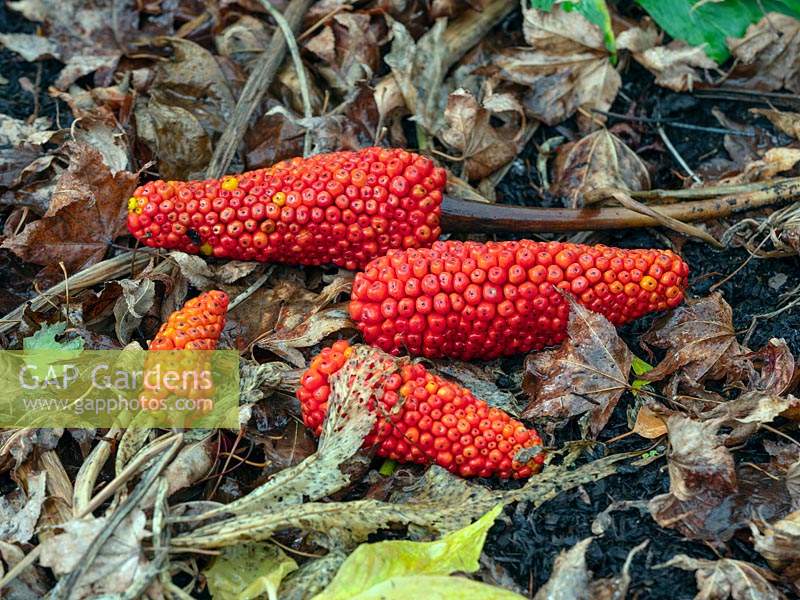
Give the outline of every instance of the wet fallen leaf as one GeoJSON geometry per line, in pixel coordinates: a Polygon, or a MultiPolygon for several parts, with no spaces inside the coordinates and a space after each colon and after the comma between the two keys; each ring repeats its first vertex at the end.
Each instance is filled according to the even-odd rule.
{"type": "Polygon", "coordinates": [[[0,497],[0,540],[11,543],[27,543],[33,536],[42,511],[42,507],[46,496],[46,474],[43,470],[27,479],[27,492],[20,489],[0,497]]]}
{"type": "Polygon", "coordinates": [[[707,54],[703,46],[689,45],[682,41],[675,40],[666,45],[661,45],[662,37],[655,26],[649,20],[645,20],[642,24],[624,31],[617,37],[617,46],[621,49],[628,49],[632,54],[634,59],[656,76],[655,83],[678,92],[692,91],[695,83],[706,79],[698,69],[715,69],[717,65],[707,54]]]}
{"type": "Polygon", "coordinates": [[[657,566],[656,568],[677,568],[695,572],[698,590],[697,599],[713,600],[782,600],[785,596],[772,585],[778,579],[767,570],[747,562],[724,558],[716,561],[689,557],[681,554],[676,556],[667,562],[657,566]]]}
{"type": "Polygon", "coordinates": [[[468,90],[459,89],[449,95],[444,115],[445,123],[439,136],[464,162],[463,178],[468,180],[483,179],[507,164],[517,156],[522,142],[520,134],[525,121],[524,110],[515,97],[508,93],[490,94],[479,104],[477,99],[468,90]],[[496,128],[492,123],[495,118],[503,124],[496,128]]]}
{"type": "Polygon", "coordinates": [[[724,377],[726,368],[734,357],[745,353],[736,340],[736,333],[732,323],[732,310],[720,293],[715,293],[707,297],[698,299],[689,299],[674,311],[656,322],[651,330],[641,338],[643,342],[666,351],[665,358],[652,370],[642,375],[641,378],[650,381],[658,381],[676,372],[680,371],[693,381],[698,382],[705,378],[715,379],[720,375],[724,377]]]}
{"type": "Polygon", "coordinates": [[[562,420],[588,412],[588,434],[595,438],[606,424],[622,393],[628,389],[628,376],[631,366],[632,354],[623,341],[618,337],[615,327],[601,315],[590,311],[576,302],[571,296],[567,295],[570,306],[568,329],[568,339],[556,350],[531,354],[526,358],[523,388],[531,399],[522,416],[526,418],[540,418],[545,417],[562,420]]]}
{"type": "Polygon", "coordinates": [[[6,238],[2,245],[24,260],[38,264],[57,268],[59,261],[63,261],[66,269],[71,274],[94,264],[102,259],[112,241],[126,231],[126,203],[136,185],[136,176],[128,172],[111,173],[98,151],[88,146],[71,143],[67,147],[70,158],[70,166],[59,179],[48,209],[43,218],[28,225],[20,234],[6,238]]]}
{"type": "MultiPolygon", "coordinates": [[[[148,564],[141,543],[146,534],[145,530],[146,518],[142,510],[135,510],[118,525],[107,542],[103,545],[93,563],[79,578],[71,596],[77,599],[96,597],[103,594],[122,594],[128,589],[133,581],[148,564]]],[[[47,538],[41,544],[40,564],[50,568],[60,577],[69,574],[79,565],[91,543],[108,525],[108,518],[97,518],[89,516],[83,519],[75,519],[59,526],[60,533],[47,538]]]]}
{"type": "Polygon", "coordinates": [[[107,83],[120,58],[127,48],[128,39],[134,36],[138,24],[139,14],[133,4],[120,6],[109,0],[101,0],[93,3],[73,2],[59,2],[52,0],[20,0],[9,3],[9,8],[21,12],[28,20],[42,22],[43,33],[41,37],[34,34],[10,34],[0,36],[0,43],[21,54],[30,61],[54,57],[66,64],[55,83],[62,90],[81,77],[97,71],[96,81],[101,84],[107,83]]]}
{"type": "Polygon", "coordinates": [[[800,93],[800,21],[787,15],[769,12],[759,22],[749,26],[744,36],[740,39],[728,38],[727,43],[732,55],[738,60],[736,66],[726,79],[726,84],[764,91],[774,91],[783,88],[796,93],[800,93]]]}
{"type": "Polygon", "coordinates": [[[249,600],[267,595],[269,600],[277,600],[279,586],[286,575],[298,568],[297,563],[273,543],[254,543],[239,545],[227,548],[214,561],[211,567],[204,571],[212,597],[216,600],[249,600]]]}
{"type": "Polygon", "coordinates": [[[800,113],[795,112],[781,111],[772,109],[752,108],[749,112],[763,116],[769,120],[774,126],[784,133],[796,139],[800,140],[800,113]]]}
{"type": "Polygon", "coordinates": [[[795,376],[796,362],[792,353],[785,340],[772,338],[761,350],[746,355],[742,358],[754,364],[754,371],[757,366],[761,366],[757,374],[748,381],[748,388],[766,393],[780,395],[788,390],[795,376]]]}
{"type": "MultiPolygon", "coordinates": [[[[528,90],[523,100],[526,110],[533,116],[552,126],[560,123],[580,109],[608,111],[621,84],[621,79],[611,62],[601,29],[576,12],[568,12],[559,4],[549,12],[533,9],[524,9],[523,30],[528,47],[509,49],[501,52],[493,62],[500,68],[499,77],[526,86],[528,90]]],[[[578,117],[584,129],[591,128],[595,123],[604,121],[602,115],[582,115],[578,117]]]]}
{"type": "Polygon", "coordinates": [[[737,398],[723,403],[711,410],[701,414],[703,419],[723,419],[724,424],[731,429],[723,438],[727,446],[735,446],[745,442],[758,428],[760,424],[769,423],[778,417],[792,411],[800,410],[800,400],[792,396],[783,397],[758,391],[753,391],[742,394],[737,398]]]}
{"type": "Polygon", "coordinates": [[[552,192],[568,199],[568,206],[579,207],[604,199],[597,192],[603,189],[617,189],[637,191],[650,189],[650,177],[646,167],[637,154],[633,151],[618,137],[606,129],[602,128],[589,134],[576,142],[559,147],[554,168],[554,180],[552,192]]]}

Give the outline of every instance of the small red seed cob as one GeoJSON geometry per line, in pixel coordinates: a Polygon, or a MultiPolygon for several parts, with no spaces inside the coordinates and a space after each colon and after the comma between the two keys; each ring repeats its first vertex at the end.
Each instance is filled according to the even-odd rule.
{"type": "Polygon", "coordinates": [[[669,250],[625,250],[606,247],[522,240],[505,242],[437,242],[429,249],[394,251],[369,263],[363,272],[356,275],[350,305],[350,314],[368,343],[395,354],[404,349],[413,355],[463,359],[488,359],[539,349],[565,339],[569,306],[556,287],[571,293],[586,307],[605,316],[617,326],[648,313],[674,307],[681,303],[688,273],[688,265],[669,250]]]}
{"type": "Polygon", "coordinates": [[[214,180],[181,182],[175,181],[154,181],[138,187],[128,202],[128,228],[134,236],[148,246],[234,259],[314,265],[332,264],[355,270],[390,249],[428,246],[440,236],[439,213],[446,173],[427,158],[398,149],[366,148],[359,151],[346,151],[289,160],[270,167],[214,180]]]}
{"type": "Polygon", "coordinates": [[[228,302],[228,295],[221,291],[213,290],[202,294],[190,300],[180,309],[172,313],[161,327],[149,346],[149,350],[214,350],[224,327],[228,302]]]}
{"type": "MultiPolygon", "coordinates": [[[[469,390],[428,372],[422,364],[408,364],[382,381],[382,394],[375,407],[375,399],[370,404],[378,410],[378,422],[365,440],[365,447],[377,446],[376,454],[400,462],[435,463],[461,476],[502,477],[525,478],[539,471],[545,455],[540,452],[526,465],[513,460],[519,449],[542,445],[538,434],[502,411],[473,396],[469,390]]],[[[344,365],[352,350],[347,341],[338,341],[315,357],[302,377],[297,393],[301,406],[305,425],[319,437],[328,407],[328,400],[331,390],[327,380],[344,365]]]]}

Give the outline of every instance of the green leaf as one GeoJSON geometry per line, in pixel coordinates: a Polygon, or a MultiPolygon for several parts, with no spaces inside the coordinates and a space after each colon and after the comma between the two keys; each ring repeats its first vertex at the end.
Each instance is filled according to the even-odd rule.
{"type": "Polygon", "coordinates": [[[251,543],[232,546],[224,549],[221,555],[216,558],[213,564],[205,573],[209,589],[214,600],[249,600],[267,593],[270,600],[276,600],[278,587],[287,574],[297,569],[297,563],[273,543],[251,543]]]}
{"type": "Polygon", "coordinates": [[[427,575],[419,576],[410,575],[391,578],[356,596],[351,600],[407,600],[411,598],[418,598],[428,600],[451,600],[456,598],[474,600],[525,600],[525,597],[510,591],[458,576],[433,576],[427,575]]]}
{"type": "Polygon", "coordinates": [[[85,341],[81,338],[74,339],[67,342],[62,342],[56,341],[56,336],[63,334],[67,326],[67,322],[59,322],[52,324],[45,324],[31,336],[27,337],[23,339],[23,350],[27,352],[49,350],[79,351],[83,349],[85,341]]]}
{"type": "Polygon", "coordinates": [[[739,38],[743,36],[748,26],[760,20],[766,13],[776,12],[800,18],[800,2],[793,0],[724,0],[720,2],[703,2],[696,0],[636,0],[648,12],[655,22],[674,38],[684,41],[693,46],[705,45],[706,54],[719,63],[723,63],[730,55],[726,42],[727,37],[739,38]]]}
{"type": "Polygon", "coordinates": [[[632,361],[632,369],[637,377],[631,384],[633,390],[633,394],[636,395],[636,391],[641,389],[650,384],[650,382],[646,380],[640,379],[638,377],[652,370],[654,367],[645,361],[634,355],[632,361]]]}
{"type": "MultiPolygon", "coordinates": [[[[605,0],[578,0],[570,1],[569,0],[559,2],[566,12],[574,10],[584,16],[588,21],[600,28],[603,33],[605,46],[612,56],[612,61],[616,62],[616,43],[612,25],[611,17],[605,0]]],[[[546,12],[550,12],[557,0],[531,0],[531,7],[546,12]]]]}
{"type": "MultiPolygon", "coordinates": [[[[360,545],[345,561],[328,587],[313,600],[364,600],[370,598],[413,597],[403,585],[424,576],[446,576],[454,572],[475,572],[479,567],[478,561],[488,532],[503,507],[499,504],[474,523],[432,542],[388,541],[360,545]],[[396,595],[389,596],[389,591],[396,595]]],[[[422,597],[430,598],[429,589],[420,587],[422,597]]],[[[463,581],[446,584],[449,585],[462,585],[463,581]]],[[[453,595],[449,597],[472,597],[453,595]]],[[[445,577],[435,579],[450,579],[445,577]]]]}

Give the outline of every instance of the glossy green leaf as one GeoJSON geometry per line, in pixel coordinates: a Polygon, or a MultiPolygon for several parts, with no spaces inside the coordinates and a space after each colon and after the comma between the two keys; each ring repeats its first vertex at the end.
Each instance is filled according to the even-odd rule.
{"type": "Polygon", "coordinates": [[[635,396],[638,390],[640,390],[650,384],[650,382],[639,378],[644,374],[652,370],[653,366],[638,357],[634,354],[632,361],[632,369],[637,377],[631,384],[635,396]]]}
{"type": "Polygon", "coordinates": [[[760,20],[766,13],[777,12],[800,18],[800,2],[796,0],[727,0],[708,2],[696,0],[636,0],[648,12],[655,22],[674,38],[684,41],[693,46],[705,45],[707,55],[719,63],[724,62],[730,55],[726,42],[727,37],[738,38],[743,36],[748,26],[760,20]]]}
{"type": "MultiPolygon", "coordinates": [[[[446,576],[455,572],[474,572],[480,567],[478,561],[488,532],[503,507],[498,505],[472,524],[432,542],[388,541],[360,545],[345,561],[328,587],[316,596],[314,600],[352,600],[357,599],[401,597],[408,598],[414,595],[401,585],[429,576],[446,576]]],[[[421,597],[432,598],[430,588],[420,588],[421,597]]],[[[464,585],[464,579],[446,585],[464,585]]],[[[435,579],[451,579],[447,577],[438,577],[435,579]]],[[[472,597],[453,595],[448,597],[472,597]]]]}
{"type": "MultiPolygon", "coordinates": [[[[600,28],[603,33],[605,46],[614,58],[616,57],[616,42],[612,26],[611,16],[605,0],[575,0],[573,1],[565,1],[559,2],[565,11],[569,12],[574,10],[582,15],[590,22],[600,28]]],[[[553,5],[556,4],[556,0],[531,0],[531,7],[548,12],[552,9],[553,5]]]]}
{"type": "Polygon", "coordinates": [[[205,571],[209,589],[214,600],[249,600],[266,594],[270,600],[276,600],[278,587],[285,576],[298,568],[296,562],[275,545],[271,543],[252,543],[231,546],[224,549],[221,555],[217,557],[211,567],[205,571]]]}

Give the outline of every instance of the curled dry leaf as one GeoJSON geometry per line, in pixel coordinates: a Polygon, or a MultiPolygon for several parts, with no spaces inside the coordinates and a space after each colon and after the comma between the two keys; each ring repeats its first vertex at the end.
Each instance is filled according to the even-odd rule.
{"type": "Polygon", "coordinates": [[[769,148],[762,158],[747,163],[740,174],[722,179],[720,184],[737,184],[764,181],[774,178],[777,174],[792,170],[800,160],[800,149],[782,147],[778,148],[769,148]]]}
{"type": "Polygon", "coordinates": [[[121,287],[122,293],[115,303],[113,310],[115,321],[115,331],[120,342],[126,345],[130,340],[130,335],[153,305],[155,298],[155,285],[152,279],[145,279],[138,281],[123,279],[113,283],[121,287]]]}
{"type": "MultiPolygon", "coordinates": [[[[165,469],[161,477],[167,481],[167,497],[182,489],[188,488],[208,475],[213,469],[217,456],[218,449],[216,436],[209,436],[202,440],[184,446],[165,469]]],[[[157,486],[152,486],[139,505],[144,509],[151,508],[156,501],[157,493],[157,486]]]]}
{"type": "Polygon", "coordinates": [[[642,437],[649,439],[656,439],[666,434],[668,430],[664,418],[645,405],[639,409],[632,431],[642,437]]]}
{"type": "Polygon", "coordinates": [[[697,69],[715,69],[717,65],[707,54],[703,46],[691,46],[680,40],[675,40],[666,45],[660,45],[662,37],[653,23],[646,19],[639,26],[623,31],[617,38],[617,47],[631,52],[635,60],[656,76],[655,84],[680,92],[692,91],[695,81],[703,81],[703,76],[697,69]]]}
{"type": "Polygon", "coordinates": [[[522,416],[526,418],[542,418],[567,419],[574,416],[588,413],[588,434],[595,438],[606,424],[621,395],[628,387],[628,379],[633,355],[617,334],[615,327],[601,315],[590,311],[576,302],[571,296],[567,295],[570,306],[568,329],[568,339],[557,350],[530,354],[526,359],[523,387],[530,397],[530,401],[522,416]]]}
{"type": "Polygon", "coordinates": [[[792,396],[783,397],[758,391],[753,391],[742,394],[737,398],[720,404],[711,410],[701,414],[702,418],[707,420],[720,419],[731,430],[723,438],[726,446],[734,446],[744,443],[758,428],[760,424],[768,423],[780,416],[800,409],[800,400],[792,396]]]}
{"type": "Polygon", "coordinates": [[[681,554],[655,568],[677,568],[695,572],[698,590],[697,598],[708,600],[783,600],[785,596],[772,585],[778,579],[767,570],[747,562],[725,558],[716,561],[694,558],[681,554]]]}
{"type": "Polygon", "coordinates": [[[459,89],[449,95],[444,115],[445,125],[438,136],[464,161],[463,178],[472,180],[485,178],[514,159],[521,148],[522,141],[520,133],[525,121],[524,110],[515,97],[509,93],[489,94],[480,105],[469,90],[459,89]],[[497,127],[492,126],[492,118],[499,119],[503,125],[497,127]]]}
{"type": "Polygon", "coordinates": [[[666,351],[665,358],[653,369],[640,377],[649,381],[657,381],[679,371],[693,381],[698,382],[705,378],[718,379],[721,374],[724,378],[726,368],[731,365],[733,358],[744,353],[735,336],[735,332],[732,322],[732,310],[720,293],[715,293],[707,297],[698,299],[688,299],[686,303],[656,322],[651,330],[641,338],[643,342],[666,351]]]}
{"type": "Polygon", "coordinates": [[[793,138],[800,140],[800,113],[795,112],[781,111],[773,109],[754,108],[749,110],[751,113],[763,116],[769,120],[776,128],[793,138]]]}
{"type": "Polygon", "coordinates": [[[112,174],[98,150],[86,145],[71,143],[66,146],[70,159],[69,168],[60,176],[48,209],[43,218],[28,225],[20,234],[9,237],[3,242],[3,247],[11,250],[21,259],[41,265],[57,267],[59,261],[63,261],[68,272],[73,273],[92,265],[101,260],[106,252],[109,244],[126,230],[126,203],[136,185],[136,176],[128,171],[112,174]]]}
{"type": "Polygon", "coordinates": [[[0,497],[0,540],[11,543],[26,543],[33,537],[42,509],[46,496],[46,474],[43,470],[27,478],[27,493],[20,489],[0,497]]]}
{"type": "MultiPolygon", "coordinates": [[[[145,536],[146,515],[140,510],[136,509],[119,524],[100,550],[99,554],[79,579],[70,598],[95,598],[104,594],[123,594],[148,565],[141,543],[145,536]]],[[[59,526],[60,533],[47,538],[41,543],[40,565],[50,567],[59,578],[70,573],[80,564],[92,541],[108,526],[108,519],[91,517],[76,519],[59,526]]]]}
{"type": "Polygon", "coordinates": [[[42,22],[43,35],[29,34],[10,34],[0,35],[0,43],[19,53],[28,61],[55,58],[66,64],[55,83],[58,88],[64,89],[81,77],[97,71],[95,81],[102,85],[108,83],[119,60],[127,48],[127,41],[137,33],[139,14],[134,3],[119,5],[111,0],[100,0],[92,3],[76,2],[59,2],[55,0],[19,0],[8,3],[9,8],[21,12],[28,20],[42,22]]]}
{"type": "Polygon", "coordinates": [[[794,584],[796,590],[800,593],[800,511],[795,511],[783,518],[772,523],[750,524],[755,548],[767,561],[772,568],[794,584]]]}
{"type": "Polygon", "coordinates": [[[587,135],[576,142],[559,147],[554,169],[553,193],[567,198],[569,207],[578,207],[604,199],[601,193],[597,193],[604,189],[619,189],[631,191],[650,190],[650,178],[646,167],[637,154],[633,151],[618,137],[606,129],[602,128],[587,135]]]}
{"type": "MultiPolygon", "coordinates": [[[[508,49],[501,52],[494,60],[501,78],[528,87],[523,102],[528,113],[551,126],[560,123],[575,113],[578,109],[608,111],[621,85],[621,79],[611,62],[602,31],[577,11],[567,12],[559,3],[549,12],[533,9],[524,9],[523,31],[528,47],[508,49]]],[[[595,122],[602,122],[602,115],[582,115],[578,117],[584,128],[591,128],[595,122]]]]}
{"type": "Polygon", "coordinates": [[[743,38],[738,39],[728,38],[727,44],[732,54],[737,60],[736,66],[726,80],[726,84],[764,91],[774,91],[783,88],[796,93],[800,93],[800,21],[789,16],[776,13],[768,13],[759,22],[749,26],[743,38]]]}

